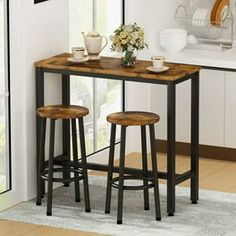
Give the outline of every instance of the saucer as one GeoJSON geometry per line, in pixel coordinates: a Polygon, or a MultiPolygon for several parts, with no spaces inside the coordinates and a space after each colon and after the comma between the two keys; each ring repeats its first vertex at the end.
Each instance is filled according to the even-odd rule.
{"type": "Polygon", "coordinates": [[[89,57],[88,56],[84,56],[82,60],[78,60],[73,57],[67,58],[68,61],[75,63],[80,63],[85,62],[89,60],[89,57]]]}
{"type": "Polygon", "coordinates": [[[161,68],[156,68],[152,66],[148,67],[146,69],[152,72],[157,73],[163,72],[168,70],[170,68],[166,66],[164,66],[161,68]]]}

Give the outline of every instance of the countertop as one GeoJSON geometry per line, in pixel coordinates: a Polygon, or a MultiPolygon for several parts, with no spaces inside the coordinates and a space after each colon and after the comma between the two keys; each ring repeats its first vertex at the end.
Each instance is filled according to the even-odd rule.
{"type": "Polygon", "coordinates": [[[69,62],[67,59],[73,55],[68,53],[63,53],[34,63],[35,67],[40,68],[46,70],[63,73],[64,72],[70,72],[71,74],[75,74],[89,76],[100,77],[105,78],[122,79],[127,78],[125,80],[142,82],[153,83],[163,83],[167,84],[170,81],[180,82],[189,78],[193,74],[200,70],[199,66],[182,64],[178,63],[178,64],[167,63],[166,65],[170,67],[168,71],[158,74],[150,72],[145,68],[151,66],[151,61],[146,61],[138,60],[135,67],[127,68],[123,66],[122,67],[120,58],[108,57],[101,57],[100,60],[93,60],[86,62],[77,64],[79,63],[69,62]]]}
{"type": "Polygon", "coordinates": [[[166,57],[166,62],[179,63],[197,65],[208,67],[212,67],[222,69],[229,69],[236,70],[236,43],[232,49],[221,49],[220,46],[214,45],[209,45],[203,44],[205,45],[198,45],[188,46],[180,52],[176,54],[170,54],[166,53],[163,49],[158,50],[158,52],[154,53],[150,53],[150,55],[144,55],[145,59],[149,59],[153,55],[161,55],[166,57]]]}

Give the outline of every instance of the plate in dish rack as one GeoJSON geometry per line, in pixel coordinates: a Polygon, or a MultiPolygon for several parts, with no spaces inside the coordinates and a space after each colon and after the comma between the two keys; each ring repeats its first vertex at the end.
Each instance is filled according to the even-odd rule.
{"type": "Polygon", "coordinates": [[[152,72],[156,73],[160,73],[168,70],[170,68],[166,66],[164,66],[161,68],[156,68],[152,66],[148,67],[146,69],[152,72]]]}
{"type": "Polygon", "coordinates": [[[214,5],[212,9],[210,18],[211,24],[217,26],[221,26],[221,25],[226,19],[228,14],[230,2],[229,0],[217,0],[214,5]]]}

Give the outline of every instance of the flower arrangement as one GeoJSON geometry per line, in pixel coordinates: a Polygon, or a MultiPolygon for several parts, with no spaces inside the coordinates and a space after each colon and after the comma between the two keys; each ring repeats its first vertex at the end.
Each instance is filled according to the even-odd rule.
{"type": "Polygon", "coordinates": [[[133,24],[123,25],[119,26],[119,28],[115,30],[113,35],[110,38],[112,42],[111,50],[113,51],[120,52],[124,52],[123,64],[126,65],[133,65],[135,61],[135,57],[134,54],[135,50],[138,51],[148,47],[144,40],[144,30],[135,23],[133,24]]]}

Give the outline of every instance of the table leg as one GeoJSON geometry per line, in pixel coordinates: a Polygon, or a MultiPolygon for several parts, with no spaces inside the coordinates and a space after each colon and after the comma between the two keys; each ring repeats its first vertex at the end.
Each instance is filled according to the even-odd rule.
{"type": "MultiPolygon", "coordinates": [[[[63,120],[62,128],[63,138],[62,140],[63,154],[66,154],[67,158],[70,159],[70,124],[69,120],[63,120]]],[[[70,105],[70,76],[68,75],[63,74],[62,77],[62,104],[65,105],[70,105]]],[[[64,172],[63,174],[63,178],[68,179],[70,174],[69,172],[64,172]]],[[[69,183],[64,183],[64,186],[67,187],[69,186],[69,183]]]]}
{"type": "Polygon", "coordinates": [[[169,85],[168,83],[167,94],[167,140],[168,144],[167,151],[167,212],[169,216],[173,216],[175,211],[175,136],[176,106],[176,85],[172,83],[170,83],[169,85]]]}
{"type": "MultiPolygon", "coordinates": [[[[44,106],[44,73],[42,69],[41,68],[37,68],[35,69],[36,83],[36,109],[42,106],[44,106]]],[[[40,158],[39,154],[40,154],[39,150],[40,146],[41,128],[40,130],[42,120],[43,119],[36,115],[36,157],[37,169],[38,169],[40,165],[39,164],[40,158]]],[[[37,178],[37,183],[41,182],[40,183],[41,187],[41,191],[42,197],[45,193],[45,185],[44,181],[38,181],[38,179],[37,178]]],[[[44,165],[45,155],[44,149],[43,148],[41,162],[41,167],[43,168],[44,165]]]]}
{"type": "Polygon", "coordinates": [[[191,82],[191,170],[192,174],[191,183],[191,200],[193,204],[196,204],[198,200],[199,194],[199,72],[196,72],[194,76],[192,77],[191,82]]]}

